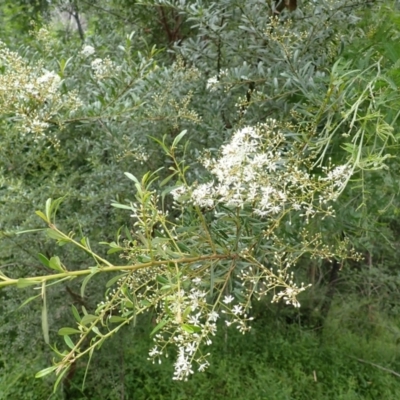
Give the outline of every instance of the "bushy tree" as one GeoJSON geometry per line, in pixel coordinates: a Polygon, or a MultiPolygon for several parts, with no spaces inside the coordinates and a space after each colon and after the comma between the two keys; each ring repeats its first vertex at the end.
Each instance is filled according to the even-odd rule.
{"type": "MultiPolygon", "coordinates": [[[[389,181],[395,168],[398,91],[396,23],[381,23],[391,9],[366,1],[322,1],[303,4],[292,14],[287,8],[278,14],[273,3],[258,1],[142,1],[125,5],[130,30],[121,25],[121,2],[110,2],[93,9],[85,2],[74,4],[88,21],[88,30],[63,44],[56,30],[33,25],[34,42],[13,51],[3,44],[1,51],[2,71],[0,82],[4,143],[2,147],[2,260],[12,265],[2,269],[0,286],[38,286],[42,300],[42,329],[47,343],[57,340],[49,335],[48,298],[66,304],[53,284],[67,285],[75,277],[85,277],[81,286],[81,301],[86,293],[92,300],[91,307],[72,305],[75,322],[59,330],[68,349],[56,351],[60,359],[37,375],[42,376],[56,370],[59,382],[81,356],[89,356],[116,332],[146,313],[154,313],[154,342],[148,357],[156,361],[169,352],[167,344],[175,346],[175,379],[187,379],[195,369],[202,371],[208,366],[207,352],[221,320],[245,333],[250,327],[252,302],[264,296],[299,307],[297,295],[309,286],[295,280],[294,268],[306,260],[360,260],[359,244],[367,231],[381,222],[369,217],[367,226],[360,223],[367,204],[377,208],[382,201],[374,202],[372,184],[378,175],[389,181]],[[42,237],[37,215],[48,225],[42,237]],[[110,16],[103,26],[98,19],[105,11],[110,16]],[[62,247],[55,251],[52,238],[62,247]],[[98,296],[106,287],[105,300],[98,296]],[[39,251],[40,268],[34,260],[39,251]]],[[[16,292],[5,292],[9,303],[16,292]]],[[[397,189],[387,184],[388,196],[397,189]]]]}

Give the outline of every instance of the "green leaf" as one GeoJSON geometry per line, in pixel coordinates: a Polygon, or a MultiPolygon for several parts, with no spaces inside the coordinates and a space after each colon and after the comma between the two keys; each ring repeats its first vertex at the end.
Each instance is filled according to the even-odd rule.
{"type": "Polygon", "coordinates": [[[102,337],[104,336],[99,330],[96,326],[94,326],[91,328],[94,333],[99,336],[102,337]]]}
{"type": "Polygon", "coordinates": [[[122,317],[116,316],[112,316],[109,318],[109,322],[114,323],[125,322],[126,320],[127,319],[122,317]]]}
{"type": "Polygon", "coordinates": [[[116,253],[123,251],[124,251],[124,249],[119,247],[117,248],[112,248],[107,251],[107,253],[108,255],[116,253]]]}
{"type": "Polygon", "coordinates": [[[72,350],[73,350],[75,346],[71,339],[68,335],[63,335],[64,340],[68,347],[72,350]]]}
{"type": "Polygon", "coordinates": [[[170,153],[170,150],[168,148],[165,144],[165,139],[166,135],[165,134],[162,141],[154,137],[150,136],[148,137],[160,145],[167,155],[171,154],[170,153]]]}
{"type": "Polygon", "coordinates": [[[136,184],[140,185],[140,183],[136,177],[130,173],[128,172],[123,173],[131,180],[135,182],[136,184]]]}
{"type": "Polygon", "coordinates": [[[82,299],[84,296],[84,294],[87,283],[88,285],[89,280],[93,278],[93,277],[96,273],[97,272],[92,272],[91,274],[86,276],[82,283],[80,292],[82,299]]]}
{"type": "Polygon", "coordinates": [[[43,231],[45,229],[41,228],[37,228],[39,229],[32,229],[21,231],[16,232],[15,234],[18,235],[28,233],[43,231]]]}
{"type": "Polygon", "coordinates": [[[140,299],[140,305],[143,307],[148,307],[152,305],[152,303],[146,299],[142,299],[141,301],[140,299]]]}
{"type": "Polygon", "coordinates": [[[81,325],[85,326],[94,321],[98,319],[99,318],[94,315],[88,314],[83,316],[80,323],[81,323],[81,325]]]}
{"type": "Polygon", "coordinates": [[[38,257],[41,263],[47,267],[49,267],[49,259],[45,256],[39,252],[38,257]]]}
{"type": "Polygon", "coordinates": [[[49,374],[57,369],[57,366],[54,366],[43,369],[35,374],[35,378],[41,378],[49,374]]]}
{"type": "Polygon", "coordinates": [[[63,327],[65,328],[61,328],[58,332],[58,334],[62,336],[67,335],[75,334],[79,333],[77,334],[83,333],[77,329],[68,327],[63,327]]]}
{"type": "Polygon", "coordinates": [[[195,325],[182,324],[181,326],[183,330],[187,332],[188,333],[194,333],[199,332],[201,331],[201,327],[193,326],[195,325]]]}
{"type": "Polygon", "coordinates": [[[177,146],[183,137],[186,135],[187,131],[188,130],[183,130],[181,133],[176,136],[172,144],[172,146],[173,148],[177,146]]]}
{"type": "Polygon", "coordinates": [[[106,287],[108,288],[112,286],[122,277],[126,276],[128,274],[124,273],[126,274],[121,274],[116,276],[112,278],[106,283],[106,287]]]}
{"type": "Polygon", "coordinates": [[[55,383],[53,393],[55,393],[59,384],[63,378],[66,373],[67,373],[70,368],[70,366],[69,366],[63,370],[59,375],[55,383]]]}
{"type": "Polygon", "coordinates": [[[73,304],[71,307],[73,315],[74,315],[74,317],[79,324],[81,322],[81,318],[79,313],[77,309],[73,304]]]}
{"type": "Polygon", "coordinates": [[[168,320],[164,319],[160,321],[152,331],[150,334],[150,336],[152,336],[165,326],[168,322],[168,320]]]}
{"type": "Polygon", "coordinates": [[[60,272],[64,272],[64,269],[62,268],[60,260],[58,256],[53,256],[55,257],[51,257],[51,258],[49,261],[49,268],[60,272]]]}
{"type": "Polygon", "coordinates": [[[113,203],[110,205],[116,208],[131,210],[132,210],[132,207],[130,206],[125,205],[118,203],[113,203]]]}
{"type": "Polygon", "coordinates": [[[50,198],[48,198],[46,202],[45,209],[45,214],[47,218],[48,221],[52,220],[51,219],[51,205],[52,199],[50,198]]]}
{"type": "MultiPolygon", "coordinates": [[[[177,171],[174,172],[168,176],[160,183],[160,187],[162,187],[168,183],[177,173],[177,171]]],[[[169,190],[170,192],[173,188],[172,186],[171,190],[169,190]]],[[[163,194],[165,192],[164,190],[163,194]]]]}
{"type": "Polygon", "coordinates": [[[164,285],[167,284],[169,284],[170,283],[168,279],[166,277],[159,275],[156,277],[156,281],[164,285]]]}
{"type": "Polygon", "coordinates": [[[42,295],[40,294],[30,297],[21,304],[21,305],[17,308],[20,309],[30,302],[36,299],[42,295]]]}
{"type": "Polygon", "coordinates": [[[49,332],[48,319],[47,308],[46,297],[45,286],[45,282],[43,282],[42,287],[43,306],[42,309],[42,329],[45,343],[49,345],[49,332]]]}
{"type": "Polygon", "coordinates": [[[29,279],[20,278],[17,282],[17,286],[18,288],[22,288],[34,285],[38,285],[42,283],[41,281],[27,280],[29,279]]]}
{"type": "Polygon", "coordinates": [[[46,222],[50,222],[49,221],[46,216],[42,211],[35,211],[36,214],[46,222]]]}
{"type": "Polygon", "coordinates": [[[125,225],[125,229],[124,229],[126,237],[132,242],[133,240],[131,233],[127,227],[125,225]]]}
{"type": "Polygon", "coordinates": [[[53,239],[60,240],[69,240],[66,237],[56,231],[55,231],[51,229],[46,229],[46,233],[48,237],[53,239]]]}
{"type": "Polygon", "coordinates": [[[188,306],[185,310],[183,314],[183,319],[186,319],[188,315],[189,315],[192,310],[190,306],[188,306]]]}
{"type": "Polygon", "coordinates": [[[352,143],[345,143],[341,146],[346,152],[350,153],[354,153],[354,152],[356,148],[356,146],[352,143]]]}

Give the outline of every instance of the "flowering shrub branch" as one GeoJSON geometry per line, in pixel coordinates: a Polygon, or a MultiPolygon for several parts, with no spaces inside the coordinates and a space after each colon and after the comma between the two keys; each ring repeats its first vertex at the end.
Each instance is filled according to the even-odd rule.
{"type": "Polygon", "coordinates": [[[299,157],[298,148],[285,127],[270,119],[265,124],[239,129],[215,157],[208,154],[202,162],[216,180],[200,184],[188,184],[187,177],[189,169],[176,153],[185,131],[176,137],[170,148],[161,140],[160,144],[172,160],[171,175],[159,185],[164,186],[174,179],[175,183],[159,194],[153,187],[158,179],[156,173],[147,173],[140,181],[130,173],[125,173],[134,183],[136,190],[136,200],[130,204],[113,203],[115,207],[130,210],[133,221],[132,229],[127,231],[124,238],[120,235],[116,242],[109,243],[109,254],[120,252],[123,265],[115,265],[92,251],[87,237],[76,241],[73,234],[64,234],[53,221],[60,202],[48,200],[45,212],[36,212],[48,225],[47,235],[61,244],[73,244],[92,256],[97,265],[85,270],[69,270],[56,256],[49,259],[41,255],[44,266],[57,271],[53,274],[20,279],[0,275],[0,286],[16,286],[40,285],[44,294],[48,285],[81,276],[86,276],[82,284],[82,296],[89,280],[98,273],[119,273],[107,283],[106,296],[92,315],[84,307],[80,313],[74,306],[72,310],[76,321],[75,327],[60,328],[59,334],[63,336],[68,349],[64,351],[55,350],[60,358],[54,366],[39,372],[37,377],[55,371],[59,374],[58,382],[75,361],[84,356],[91,358],[94,350],[125,325],[135,323],[137,316],[150,311],[157,312],[156,323],[152,333],[154,345],[149,352],[149,360],[161,362],[163,356],[168,356],[171,346],[175,348],[176,361],[173,379],[186,380],[195,370],[204,371],[209,366],[207,347],[212,344],[220,320],[244,333],[250,329],[252,299],[259,299],[272,293],[271,302],[283,301],[287,304],[299,307],[298,295],[308,287],[305,283],[297,284],[291,268],[305,255],[321,258],[358,258],[357,254],[349,250],[346,240],[335,247],[327,245],[320,234],[310,234],[307,221],[320,215],[324,218],[333,216],[332,202],[348,179],[349,169],[345,166],[330,167],[317,173],[310,170],[312,156],[299,157]],[[280,227],[293,219],[305,221],[297,241],[283,236],[280,227]],[[163,200],[169,192],[174,200],[169,206],[163,200]]]}

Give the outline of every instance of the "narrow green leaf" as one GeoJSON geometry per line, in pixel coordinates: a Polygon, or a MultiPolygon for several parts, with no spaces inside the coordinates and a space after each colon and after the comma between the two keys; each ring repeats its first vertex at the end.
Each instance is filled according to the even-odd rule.
{"type": "Polygon", "coordinates": [[[96,326],[94,326],[91,328],[94,333],[99,336],[102,337],[104,336],[99,330],[96,326]]]}
{"type": "Polygon", "coordinates": [[[201,327],[195,326],[194,325],[182,324],[181,326],[183,330],[187,332],[188,333],[192,333],[199,332],[201,331],[201,327]]]}
{"type": "Polygon", "coordinates": [[[63,335],[64,340],[68,347],[72,350],[73,350],[75,346],[71,339],[68,335],[63,335]]]}
{"type": "Polygon", "coordinates": [[[188,130],[183,130],[181,133],[176,136],[172,144],[172,146],[173,148],[177,146],[183,137],[186,135],[187,131],[188,130]]]}
{"type": "Polygon", "coordinates": [[[140,300],[140,305],[143,307],[148,307],[152,305],[153,304],[149,301],[145,299],[141,299],[143,300],[140,300]]]}
{"type": "Polygon", "coordinates": [[[123,274],[121,274],[116,276],[112,278],[106,283],[106,287],[108,288],[112,286],[122,277],[126,276],[127,274],[125,273],[123,274]]]}
{"type": "Polygon", "coordinates": [[[168,322],[168,320],[164,319],[160,321],[152,331],[150,334],[150,336],[152,336],[165,326],[168,322]]]}
{"type": "Polygon", "coordinates": [[[81,318],[79,313],[77,309],[73,304],[71,307],[73,315],[74,315],[74,317],[79,324],[81,322],[81,318]]]}
{"type": "Polygon", "coordinates": [[[160,187],[162,187],[168,183],[177,173],[178,172],[175,172],[173,173],[168,176],[160,183],[160,187]]]}
{"type": "Polygon", "coordinates": [[[125,205],[118,203],[113,203],[110,205],[116,208],[131,210],[132,210],[132,207],[130,206],[125,205]]]}
{"type": "Polygon", "coordinates": [[[43,231],[45,229],[41,228],[37,228],[39,229],[32,229],[21,231],[16,232],[15,234],[18,235],[28,233],[43,231]]]}
{"type": "Polygon", "coordinates": [[[94,315],[88,314],[83,316],[80,323],[81,323],[81,325],[85,326],[94,321],[98,319],[99,318],[94,315]]]}
{"type": "Polygon", "coordinates": [[[65,328],[61,328],[58,332],[58,334],[62,336],[66,335],[77,334],[77,333],[79,334],[82,332],[78,330],[77,329],[68,327],[63,327],[65,328]]]}
{"type": "Polygon", "coordinates": [[[156,277],[156,281],[164,285],[169,283],[169,281],[166,277],[159,275],[156,277]]]}
{"type": "Polygon", "coordinates": [[[123,251],[125,249],[121,248],[112,248],[108,250],[107,253],[108,255],[123,251]]]}
{"type": "Polygon", "coordinates": [[[46,216],[42,211],[35,211],[36,214],[42,219],[46,222],[50,222],[49,221],[46,216]]]}
{"type": "Polygon", "coordinates": [[[50,367],[43,369],[35,374],[35,378],[41,378],[49,374],[57,369],[57,366],[53,366],[51,367],[50,367]]]}
{"type": "Polygon", "coordinates": [[[165,144],[165,142],[164,144],[165,138],[166,137],[164,134],[163,141],[160,140],[154,137],[150,136],[148,137],[160,145],[162,148],[166,153],[168,155],[170,154],[170,150],[168,148],[165,144]]]}
{"type": "Polygon", "coordinates": [[[48,219],[51,219],[51,217],[55,218],[55,216],[60,205],[65,198],[65,196],[58,198],[53,201],[52,201],[50,209],[50,218],[48,219]]]}
{"type": "Polygon", "coordinates": [[[55,393],[57,389],[57,388],[64,376],[68,371],[70,368],[70,366],[67,367],[63,370],[62,371],[59,375],[56,381],[54,386],[53,393],[55,393]]]}
{"type": "Polygon", "coordinates": [[[81,244],[88,249],[91,250],[89,239],[85,237],[84,236],[81,240],[81,244]]]}
{"type": "Polygon", "coordinates": [[[131,180],[140,185],[140,183],[136,177],[130,173],[128,172],[123,173],[131,180]]]}
{"type": "Polygon", "coordinates": [[[190,306],[188,306],[185,310],[183,314],[183,319],[186,319],[188,315],[189,315],[192,310],[190,306]]]}
{"type": "Polygon", "coordinates": [[[68,240],[68,239],[59,233],[51,229],[46,229],[46,233],[48,237],[53,239],[60,240],[64,240],[64,241],[68,240]]]}
{"type": "Polygon", "coordinates": [[[82,299],[84,296],[84,294],[86,286],[91,278],[97,273],[95,272],[94,272],[89,275],[86,276],[82,283],[80,292],[82,299]]]}
{"type": "Polygon", "coordinates": [[[130,230],[125,226],[125,229],[124,229],[126,237],[132,242],[133,240],[130,230]]]}
{"type": "Polygon", "coordinates": [[[41,263],[47,267],[49,267],[49,259],[45,256],[39,252],[38,257],[41,263]]]}
{"type": "Polygon", "coordinates": [[[45,209],[45,213],[48,221],[52,220],[51,219],[51,205],[52,199],[50,198],[48,198],[46,202],[45,209]]]}
{"type": "Polygon", "coordinates": [[[45,343],[49,345],[49,330],[48,321],[47,306],[46,297],[45,286],[45,282],[43,282],[42,287],[42,296],[43,300],[42,315],[42,329],[45,343]]]}
{"type": "Polygon", "coordinates": [[[24,302],[17,308],[20,309],[30,302],[36,299],[42,295],[40,294],[33,296],[24,301],[24,302]]]}
{"type": "Polygon", "coordinates": [[[137,302],[136,298],[133,297],[133,293],[131,289],[128,288],[130,287],[124,286],[121,288],[122,292],[133,305],[137,303],[137,302]]]}
{"type": "Polygon", "coordinates": [[[127,319],[122,317],[116,316],[112,316],[109,318],[109,322],[114,323],[125,322],[126,320],[127,319]]]}
{"type": "Polygon", "coordinates": [[[93,347],[91,347],[89,351],[89,359],[87,363],[86,364],[85,372],[83,380],[82,387],[86,386],[85,385],[87,375],[89,367],[93,354],[95,348],[93,347]]]}
{"type": "Polygon", "coordinates": [[[20,278],[17,282],[17,287],[20,288],[28,287],[29,286],[41,284],[43,282],[38,281],[28,280],[29,279],[20,278]]]}

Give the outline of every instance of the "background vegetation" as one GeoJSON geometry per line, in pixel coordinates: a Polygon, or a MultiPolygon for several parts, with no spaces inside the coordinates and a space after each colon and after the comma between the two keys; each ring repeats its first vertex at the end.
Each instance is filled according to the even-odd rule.
{"type": "MultiPolygon", "coordinates": [[[[139,316],[135,326],[124,327],[95,353],[83,388],[86,363],[80,359],[64,378],[56,393],[52,393],[55,377],[34,378],[36,372],[52,364],[53,353],[43,340],[40,302],[21,303],[38,293],[34,288],[0,288],[0,399],[200,399],[204,398],[229,399],[398,399],[400,395],[400,353],[399,194],[398,150],[400,103],[400,6],[398,1],[339,0],[298,1],[296,11],[283,10],[273,18],[274,5],[265,0],[179,1],[150,0],[72,1],[0,1],[1,37],[6,47],[22,57],[22,71],[54,70],[62,80],[59,99],[32,98],[22,111],[15,108],[16,89],[10,89],[10,64],[3,51],[1,60],[0,179],[0,250],[1,272],[14,278],[46,274],[46,268],[38,260],[38,252],[49,258],[56,254],[76,271],[93,265],[89,256],[69,246],[59,247],[41,232],[17,233],[43,227],[34,211],[43,209],[46,199],[65,196],[56,221],[65,232],[74,231],[90,239],[93,250],[105,256],[108,250],[98,242],[113,242],[121,226],[132,229],[129,211],[111,206],[113,202],[128,204],[135,196],[134,185],[123,174],[128,171],[138,177],[162,167],[161,178],[169,178],[171,161],[152,137],[170,146],[180,132],[187,129],[186,164],[190,165],[189,182],[206,181],[207,173],[198,160],[205,150],[219,149],[237,129],[274,119],[296,131],[311,153],[323,154],[319,165],[350,163],[354,173],[335,205],[336,218],[309,222],[309,232],[321,234],[328,245],[346,239],[362,256],[361,260],[347,261],[302,257],[295,267],[296,279],[313,285],[299,297],[300,309],[265,299],[253,304],[253,329],[244,336],[222,324],[211,348],[210,366],[205,373],[197,373],[186,382],[172,381],[173,359],[154,364],[147,360],[152,341],[149,335],[155,324],[153,315],[139,316]],[[28,130],[29,111],[47,109],[45,130],[28,130]],[[103,60],[104,70],[92,68],[97,57],[103,60]],[[86,45],[94,49],[95,53],[82,52],[86,45]]],[[[71,306],[94,311],[104,296],[106,277],[96,276],[87,286],[84,299],[80,294],[80,282],[74,281],[49,288],[47,295],[50,343],[63,347],[63,340],[57,333],[60,327],[73,325],[71,306]]],[[[300,218],[282,226],[280,236],[294,240],[305,223],[300,218]]],[[[109,259],[116,262],[119,256],[112,254],[109,259]]]]}

